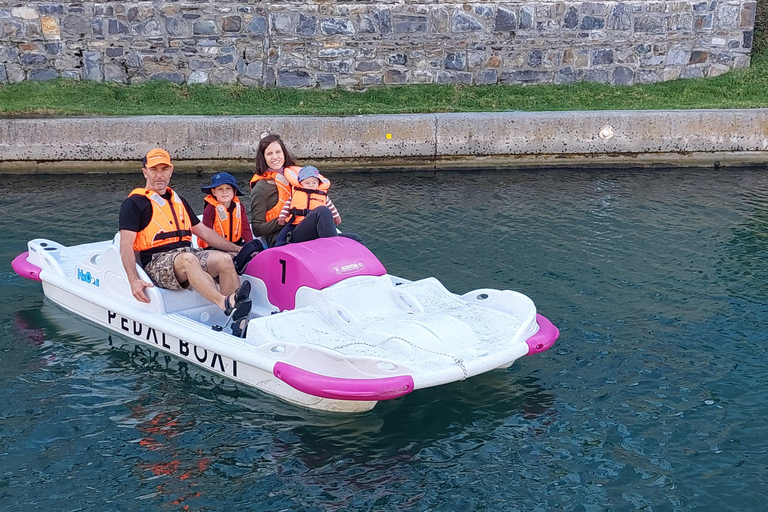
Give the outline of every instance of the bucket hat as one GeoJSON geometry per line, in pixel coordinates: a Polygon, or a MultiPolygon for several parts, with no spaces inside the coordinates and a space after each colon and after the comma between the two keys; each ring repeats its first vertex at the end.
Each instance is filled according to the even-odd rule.
{"type": "Polygon", "coordinates": [[[201,191],[208,194],[212,193],[212,189],[221,185],[227,184],[232,186],[236,193],[236,195],[244,195],[243,191],[238,186],[236,178],[230,174],[226,172],[218,173],[211,177],[211,181],[210,185],[205,186],[201,187],[201,191]]]}

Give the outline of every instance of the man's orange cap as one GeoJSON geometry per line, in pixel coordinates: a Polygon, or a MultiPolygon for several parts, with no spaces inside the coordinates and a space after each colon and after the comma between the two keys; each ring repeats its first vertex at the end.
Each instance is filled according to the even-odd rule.
{"type": "Polygon", "coordinates": [[[160,164],[164,164],[172,166],[170,156],[168,152],[160,148],[156,148],[149,151],[145,156],[143,160],[144,167],[154,167],[160,164]]]}

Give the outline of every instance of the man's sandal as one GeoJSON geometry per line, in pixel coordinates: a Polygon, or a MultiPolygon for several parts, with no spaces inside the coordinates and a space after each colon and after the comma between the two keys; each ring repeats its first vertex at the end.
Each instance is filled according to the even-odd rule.
{"type": "Polygon", "coordinates": [[[251,299],[246,299],[239,302],[233,313],[231,318],[232,324],[232,334],[237,337],[244,338],[249,319],[249,315],[252,307],[252,303],[251,299]]]}
{"type": "Polygon", "coordinates": [[[248,299],[251,291],[251,282],[246,280],[240,286],[233,294],[229,295],[225,298],[225,307],[224,312],[227,316],[231,316],[233,312],[243,300],[248,299]]]}

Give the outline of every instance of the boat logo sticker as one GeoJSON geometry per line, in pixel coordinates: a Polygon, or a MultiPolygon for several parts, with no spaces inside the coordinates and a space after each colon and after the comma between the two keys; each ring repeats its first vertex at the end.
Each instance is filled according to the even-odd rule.
{"type": "Polygon", "coordinates": [[[365,265],[361,262],[357,262],[359,263],[354,263],[343,265],[339,267],[333,267],[334,272],[337,274],[343,274],[358,271],[363,269],[365,265]]]}
{"type": "Polygon", "coordinates": [[[87,272],[80,268],[77,268],[77,279],[85,283],[91,284],[98,287],[100,286],[98,278],[92,276],[90,272],[87,272]]]}

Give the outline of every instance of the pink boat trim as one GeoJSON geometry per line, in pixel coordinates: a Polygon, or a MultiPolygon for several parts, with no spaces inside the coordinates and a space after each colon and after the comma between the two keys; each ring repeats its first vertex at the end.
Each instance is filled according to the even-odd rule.
{"type": "Polygon", "coordinates": [[[19,276],[37,281],[41,281],[39,276],[40,274],[41,268],[28,262],[27,259],[29,252],[27,251],[18,255],[12,262],[12,268],[19,276]]]}
{"type": "Polygon", "coordinates": [[[273,373],[276,377],[299,391],[318,397],[341,400],[375,401],[393,399],[411,392],[414,388],[413,378],[409,375],[372,379],[349,379],[326,376],[308,371],[283,362],[279,362],[274,365],[273,373]]]}
{"type": "Polygon", "coordinates": [[[559,330],[547,318],[540,314],[537,314],[536,318],[539,325],[539,331],[525,341],[529,347],[528,355],[536,354],[544,351],[550,348],[559,336],[559,330]]]}

